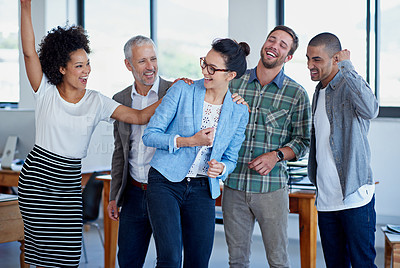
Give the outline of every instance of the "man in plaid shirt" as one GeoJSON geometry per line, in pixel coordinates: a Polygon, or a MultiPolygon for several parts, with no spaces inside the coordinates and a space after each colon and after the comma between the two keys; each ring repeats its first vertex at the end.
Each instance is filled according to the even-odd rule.
{"type": "Polygon", "coordinates": [[[303,87],[284,74],[283,68],[284,64],[292,59],[294,53],[298,46],[298,38],[293,30],[285,26],[277,26],[269,34],[261,50],[261,57],[256,68],[248,70],[242,77],[231,82],[231,91],[240,95],[247,101],[251,110],[249,122],[246,131],[246,138],[241,148],[236,169],[225,182],[222,206],[226,239],[228,246],[230,267],[249,267],[251,239],[256,219],[261,229],[266,254],[270,267],[289,267],[287,225],[289,209],[289,201],[287,184],[288,178],[286,160],[297,159],[303,156],[307,151],[310,141],[311,112],[309,98],[303,87]]]}

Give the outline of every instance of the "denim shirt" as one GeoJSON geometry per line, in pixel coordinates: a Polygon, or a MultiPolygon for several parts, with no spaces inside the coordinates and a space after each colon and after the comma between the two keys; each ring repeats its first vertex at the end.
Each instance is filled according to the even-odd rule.
{"type": "MultiPolygon", "coordinates": [[[[335,77],[331,80],[326,89],[326,110],[330,126],[330,135],[329,139],[330,145],[341,184],[343,199],[355,192],[363,185],[368,184],[373,184],[374,182],[370,165],[370,151],[367,136],[371,119],[375,118],[378,114],[379,107],[376,99],[368,84],[355,70],[352,64],[349,60],[345,60],[338,63],[339,70],[335,77]]],[[[312,121],[311,138],[308,169],[309,180],[317,187],[316,174],[317,170],[315,133],[314,124],[314,114],[316,109],[319,91],[322,87],[321,81],[317,86],[313,97],[312,108],[312,121]]]]}

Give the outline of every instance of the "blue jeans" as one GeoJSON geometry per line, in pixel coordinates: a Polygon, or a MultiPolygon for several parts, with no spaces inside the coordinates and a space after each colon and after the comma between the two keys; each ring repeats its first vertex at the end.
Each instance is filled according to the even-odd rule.
{"type": "Polygon", "coordinates": [[[157,267],[163,267],[180,268],[182,261],[182,247],[184,251],[184,258],[183,267],[192,268],[200,267],[204,268],[208,267],[208,263],[210,258],[213,245],[215,225],[215,200],[211,198],[209,187],[208,178],[186,178],[180,182],[171,182],[155,169],[151,168],[149,172],[148,181],[147,199],[150,219],[153,230],[157,253],[157,267]]]}
{"type": "Polygon", "coordinates": [[[118,244],[119,248],[118,253],[118,263],[121,268],[139,268],[143,267],[149,244],[152,232],[150,221],[148,215],[146,198],[147,192],[129,183],[128,184],[125,190],[123,203],[120,215],[119,226],[118,244]]]}
{"type": "Polygon", "coordinates": [[[357,208],[331,212],[318,212],[318,222],[325,261],[327,268],[344,268],[350,267],[350,263],[353,268],[363,268],[376,267],[374,263],[376,255],[374,246],[375,242],[375,235],[376,215],[374,207],[375,201],[375,196],[371,201],[364,206],[357,208]]]}

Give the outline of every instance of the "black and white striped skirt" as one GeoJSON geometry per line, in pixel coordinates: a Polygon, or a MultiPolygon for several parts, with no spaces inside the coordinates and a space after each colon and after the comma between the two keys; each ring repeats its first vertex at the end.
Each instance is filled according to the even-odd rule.
{"type": "Polygon", "coordinates": [[[55,154],[35,145],[33,149],[28,156],[21,170],[18,187],[19,205],[24,224],[25,242],[25,262],[33,265],[47,267],[78,267],[81,254],[82,232],[82,206],[81,183],[81,160],[68,158],[55,154]]]}

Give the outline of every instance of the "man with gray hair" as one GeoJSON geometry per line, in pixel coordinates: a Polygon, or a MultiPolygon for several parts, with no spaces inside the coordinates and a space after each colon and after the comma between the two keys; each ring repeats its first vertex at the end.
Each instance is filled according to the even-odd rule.
{"type": "MultiPolygon", "coordinates": [[[[143,132],[147,125],[132,125],[117,121],[114,124],[114,150],[112,158],[110,202],[108,206],[108,216],[113,220],[119,221],[118,254],[118,263],[121,268],[143,267],[152,232],[147,210],[146,196],[148,173],[150,167],[149,163],[153,156],[155,148],[146,147],[143,143],[142,138],[143,132]],[[122,207],[120,213],[117,207],[122,207]]],[[[158,76],[157,57],[153,41],[146,37],[138,35],[128,40],[124,47],[126,68],[133,74],[134,80],[133,84],[114,95],[113,99],[122,104],[137,109],[143,109],[156,102],[164,96],[171,83],[158,76]]]]}

